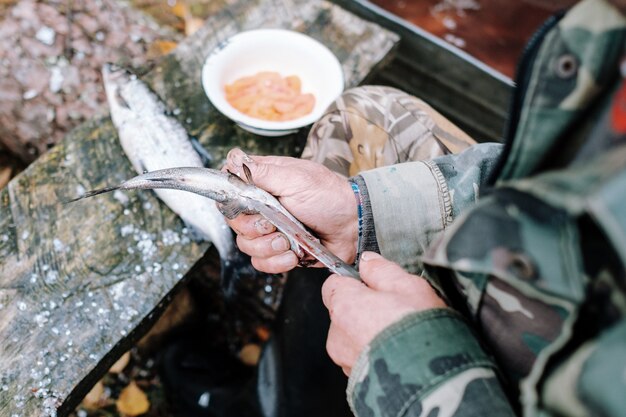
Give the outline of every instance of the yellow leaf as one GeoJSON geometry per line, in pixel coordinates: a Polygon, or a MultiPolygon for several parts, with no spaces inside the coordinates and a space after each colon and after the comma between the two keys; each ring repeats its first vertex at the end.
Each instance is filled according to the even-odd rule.
{"type": "Polygon", "coordinates": [[[162,40],[158,40],[154,42],[154,43],[162,55],[164,55],[176,48],[177,44],[177,43],[173,41],[162,40]]]}
{"type": "Polygon", "coordinates": [[[7,166],[8,167],[4,167],[0,168],[0,189],[1,189],[10,181],[12,173],[12,168],[7,166]]]}
{"type": "Polygon", "coordinates": [[[240,360],[245,364],[249,366],[257,366],[261,353],[261,346],[251,343],[244,346],[241,350],[239,354],[240,360]]]}
{"type": "Polygon", "coordinates": [[[190,11],[188,6],[185,1],[180,0],[175,2],[175,4],[172,8],[172,13],[176,16],[182,19],[186,19],[186,18],[190,17],[190,11]]]}
{"type": "Polygon", "coordinates": [[[267,327],[263,326],[260,326],[256,328],[256,334],[259,339],[263,342],[267,341],[269,339],[270,335],[270,331],[267,327]]]}
{"type": "Polygon", "coordinates": [[[116,402],[117,409],[119,412],[131,417],[146,413],[150,407],[150,403],[145,393],[138,387],[134,381],[131,381],[129,385],[124,388],[120,394],[119,398],[116,402]]]}
{"type": "Polygon", "coordinates": [[[125,368],[128,364],[130,360],[130,352],[127,352],[121,356],[111,367],[109,370],[110,373],[117,374],[121,373],[125,368]]]}
{"type": "Polygon", "coordinates": [[[203,26],[204,22],[201,18],[192,17],[188,19],[185,19],[185,32],[186,36],[190,36],[203,26]]]}
{"type": "Polygon", "coordinates": [[[104,391],[104,386],[102,381],[98,381],[90,391],[84,398],[82,402],[83,407],[90,409],[95,409],[99,408],[100,404],[104,391]]]}
{"type": "Polygon", "coordinates": [[[162,40],[157,40],[150,44],[147,54],[149,59],[154,59],[165,55],[171,51],[177,46],[177,42],[162,40]]]}

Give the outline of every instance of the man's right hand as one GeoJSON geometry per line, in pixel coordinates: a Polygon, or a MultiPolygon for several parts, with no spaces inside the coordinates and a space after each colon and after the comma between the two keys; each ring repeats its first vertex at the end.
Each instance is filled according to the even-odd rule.
{"type": "MultiPolygon", "coordinates": [[[[357,254],[358,224],[357,204],[353,191],[347,180],[318,163],[289,157],[247,155],[237,148],[230,151],[224,168],[245,178],[242,168],[243,163],[249,168],[255,185],[265,190],[276,197],[286,209],[312,231],[328,249],[347,263],[353,263],[357,254]]],[[[241,251],[251,256],[253,266],[260,271],[271,273],[279,273],[287,271],[297,266],[299,261],[285,236],[259,214],[247,215],[243,214],[232,220],[226,220],[237,234],[237,245],[241,251]]]]}

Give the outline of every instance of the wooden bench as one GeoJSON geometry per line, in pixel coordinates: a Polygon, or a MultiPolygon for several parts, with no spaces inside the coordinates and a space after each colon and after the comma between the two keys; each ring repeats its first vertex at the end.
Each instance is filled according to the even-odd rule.
{"type": "MultiPolygon", "coordinates": [[[[150,192],[115,194],[71,204],[62,203],[86,190],[121,181],[135,174],[118,143],[115,130],[107,116],[78,127],[59,144],[17,177],[0,193],[0,415],[10,417],[67,415],[117,358],[145,333],[168,302],[169,297],[185,274],[209,247],[209,243],[197,243],[190,239],[180,220],[150,192]]],[[[229,149],[237,145],[253,153],[298,155],[306,130],[287,138],[259,138],[240,129],[217,112],[206,99],[200,84],[200,72],[205,56],[222,41],[240,31],[263,27],[288,28],[306,33],[328,46],[342,62],[347,87],[357,85],[389,59],[400,38],[388,30],[360,18],[336,5],[320,0],[238,0],[209,18],[204,26],[161,61],[143,77],[169,106],[192,135],[208,149],[218,165],[229,149]]]]}

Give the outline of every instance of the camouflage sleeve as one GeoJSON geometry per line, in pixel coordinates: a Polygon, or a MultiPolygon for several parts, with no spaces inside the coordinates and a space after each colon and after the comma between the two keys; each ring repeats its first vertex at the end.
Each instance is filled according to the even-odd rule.
{"type": "Polygon", "coordinates": [[[409,162],[375,169],[363,172],[352,179],[360,188],[363,201],[363,221],[364,238],[361,242],[360,253],[364,250],[377,250],[385,257],[398,263],[411,272],[420,271],[419,258],[430,244],[452,221],[466,207],[474,203],[481,187],[486,181],[500,154],[501,144],[486,143],[473,146],[456,155],[447,155],[428,161],[409,162]]]}
{"type": "Polygon", "coordinates": [[[623,416],[626,409],[626,399],[624,395],[626,391],[626,319],[622,319],[619,323],[605,331],[596,339],[591,340],[582,345],[549,376],[544,385],[542,394],[543,402],[552,415],[567,416],[578,416],[582,415],[614,417],[623,416]]]}
{"type": "Polygon", "coordinates": [[[495,365],[481,348],[468,325],[460,315],[451,309],[435,309],[412,314],[389,327],[376,337],[360,356],[352,370],[348,385],[347,396],[352,410],[357,417],[391,416],[488,417],[494,416],[503,417],[515,415],[506,398],[495,373],[495,365]]]}

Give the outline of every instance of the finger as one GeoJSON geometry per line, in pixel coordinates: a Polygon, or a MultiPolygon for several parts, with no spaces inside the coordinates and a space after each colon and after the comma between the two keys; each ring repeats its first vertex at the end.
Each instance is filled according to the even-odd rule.
{"type": "Polygon", "coordinates": [[[354,344],[347,334],[339,327],[331,323],[328,334],[326,345],[327,352],[332,361],[339,366],[343,368],[351,368],[353,365],[357,357],[357,353],[354,348],[354,344]]]}
{"type": "Polygon", "coordinates": [[[237,236],[237,245],[240,250],[252,257],[267,258],[279,255],[290,250],[290,245],[287,239],[282,233],[276,232],[270,234],[251,239],[248,238],[241,235],[237,236]]]}
{"type": "Polygon", "coordinates": [[[298,165],[302,163],[302,159],[282,156],[267,156],[248,154],[239,148],[233,148],[228,153],[226,159],[226,166],[230,166],[232,168],[241,168],[243,164],[249,165],[256,163],[268,164],[284,166],[288,166],[296,164],[298,165]]]}
{"type": "Polygon", "coordinates": [[[294,170],[290,166],[293,162],[288,160],[296,158],[279,157],[275,156],[249,156],[239,149],[236,148],[231,150],[228,154],[225,168],[243,178],[246,178],[241,168],[245,164],[250,171],[252,181],[257,186],[267,191],[277,197],[281,196],[285,187],[285,180],[293,177],[294,170]]]}
{"type": "Polygon", "coordinates": [[[249,164],[255,161],[251,158],[255,155],[249,155],[240,148],[236,147],[231,149],[227,154],[224,168],[228,168],[235,169],[241,168],[244,163],[249,164]]]}
{"type": "Polygon", "coordinates": [[[268,155],[264,156],[260,155],[255,155],[252,159],[252,163],[265,164],[278,165],[276,166],[288,167],[296,165],[302,165],[303,161],[302,159],[292,157],[280,156],[274,156],[268,155]]]}
{"type": "Polygon", "coordinates": [[[263,272],[276,274],[286,272],[291,270],[297,266],[299,261],[296,255],[291,250],[269,258],[261,258],[253,257],[251,260],[253,267],[258,270],[263,272]]]}
{"type": "Polygon", "coordinates": [[[346,305],[345,300],[349,301],[355,298],[366,295],[369,289],[362,283],[352,278],[342,276],[334,274],[329,277],[324,283],[322,287],[322,297],[324,305],[326,306],[332,319],[336,312],[337,302],[336,303],[337,298],[342,299],[346,305]]]}
{"type": "Polygon", "coordinates": [[[400,292],[409,289],[414,280],[422,279],[414,275],[408,273],[397,264],[384,258],[380,255],[374,252],[365,252],[360,256],[359,271],[362,279],[365,284],[372,289],[379,291],[383,291],[400,292]]]}
{"type": "Polygon", "coordinates": [[[257,238],[274,232],[277,229],[270,222],[259,214],[247,215],[243,214],[233,219],[226,219],[227,224],[239,235],[241,235],[249,239],[257,238]]]}
{"type": "Polygon", "coordinates": [[[333,301],[336,291],[336,284],[333,279],[338,275],[332,274],[334,275],[329,276],[323,284],[321,291],[322,293],[322,301],[325,306],[330,312],[333,301]]]}

